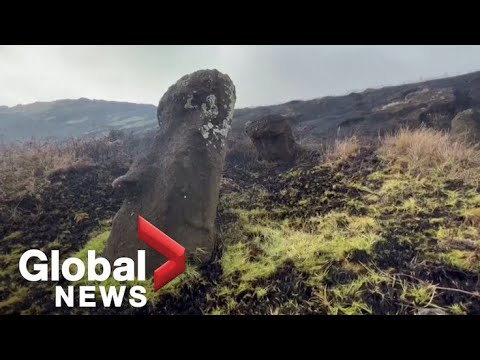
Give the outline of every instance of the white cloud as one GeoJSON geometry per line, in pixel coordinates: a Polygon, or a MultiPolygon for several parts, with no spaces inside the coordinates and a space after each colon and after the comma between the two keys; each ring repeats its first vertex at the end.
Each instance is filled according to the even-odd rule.
{"type": "Polygon", "coordinates": [[[213,45],[206,46],[0,46],[0,105],[10,105],[67,98],[78,98],[82,97],[156,104],[167,88],[183,75],[202,68],[216,68],[229,74],[237,87],[237,106],[259,105],[345,93],[349,91],[419,80],[421,78],[438,77],[445,74],[454,75],[480,69],[480,46],[302,46],[257,46],[213,45]]]}

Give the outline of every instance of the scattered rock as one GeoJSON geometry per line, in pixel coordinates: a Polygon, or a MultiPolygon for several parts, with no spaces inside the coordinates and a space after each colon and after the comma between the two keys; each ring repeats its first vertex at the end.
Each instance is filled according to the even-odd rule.
{"type": "Polygon", "coordinates": [[[422,308],[417,311],[416,315],[446,315],[448,314],[444,311],[440,309],[432,308],[422,308]]]}
{"type": "Polygon", "coordinates": [[[361,120],[358,124],[354,123],[350,131],[357,134],[364,132],[363,127],[375,126],[377,133],[384,133],[397,130],[402,127],[416,128],[421,126],[425,126],[437,129],[445,129],[450,127],[450,123],[455,114],[462,105],[457,98],[453,88],[442,88],[432,89],[428,87],[424,87],[408,93],[404,97],[385,104],[373,109],[372,113],[361,120]]]}
{"type": "Polygon", "coordinates": [[[146,249],[147,273],[152,273],[164,260],[160,255],[138,240],[137,230],[139,214],[188,249],[187,254],[198,253],[201,248],[203,260],[210,255],[213,245],[214,224],[226,149],[225,142],[230,129],[236,97],[235,88],[229,77],[216,70],[202,70],[183,77],[166,92],[159,103],[157,116],[160,127],[152,147],[147,153],[135,161],[127,173],[113,182],[114,188],[124,188],[126,199],[122,207],[114,218],[112,230],[104,255],[111,260],[124,256],[136,258],[137,249],[146,249]]]}
{"type": "Polygon", "coordinates": [[[465,139],[467,142],[476,143],[480,142],[480,113],[477,111],[472,109],[468,109],[457,114],[452,121],[451,126],[451,130],[453,135],[458,138],[465,139]]]}
{"type": "Polygon", "coordinates": [[[288,162],[293,160],[297,154],[298,148],[293,136],[292,130],[286,118],[280,115],[269,115],[246,124],[245,130],[257,149],[259,160],[288,162]]]}

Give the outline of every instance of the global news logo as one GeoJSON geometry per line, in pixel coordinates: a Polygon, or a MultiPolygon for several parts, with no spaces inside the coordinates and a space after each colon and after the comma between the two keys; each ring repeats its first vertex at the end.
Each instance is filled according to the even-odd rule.
{"type": "MultiPolygon", "coordinates": [[[[89,282],[103,282],[111,278],[119,282],[136,280],[140,282],[146,281],[145,266],[145,250],[138,250],[136,261],[128,257],[121,257],[115,260],[112,266],[108,260],[102,257],[97,257],[96,250],[87,250],[87,265],[79,258],[69,257],[60,264],[60,255],[58,250],[52,250],[49,258],[43,251],[36,249],[31,249],[23,253],[19,261],[19,270],[24,279],[31,282],[48,281],[56,282],[60,281],[60,275],[69,282],[77,282],[86,276],[89,282]],[[30,261],[35,261],[32,267],[33,271],[28,270],[30,261]],[[77,270],[72,272],[72,266],[77,270]]],[[[167,258],[167,262],[155,270],[153,275],[155,293],[186,270],[186,249],[139,215],[138,220],[138,235],[139,239],[167,258]]],[[[99,285],[98,289],[104,307],[121,307],[128,286],[107,286],[99,285]]],[[[78,290],[78,308],[97,307],[96,296],[97,287],[92,285],[79,285],[78,290]]],[[[75,285],[69,285],[66,290],[58,284],[55,288],[55,307],[61,307],[65,305],[69,307],[75,307],[75,285]]],[[[129,305],[137,308],[145,306],[147,302],[145,286],[135,285],[129,288],[129,305]]]]}

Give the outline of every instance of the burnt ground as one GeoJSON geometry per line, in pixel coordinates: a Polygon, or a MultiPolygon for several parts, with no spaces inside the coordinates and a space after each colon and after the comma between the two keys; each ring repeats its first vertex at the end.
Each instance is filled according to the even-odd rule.
{"type": "Polygon", "coordinates": [[[34,313],[47,313],[53,310],[53,302],[51,296],[51,288],[41,283],[30,283],[23,279],[18,271],[18,255],[29,249],[39,249],[48,254],[50,250],[59,249],[61,257],[66,257],[79,250],[84,246],[91,232],[98,227],[101,221],[112,218],[121,205],[123,200],[113,194],[110,184],[118,175],[124,173],[127,169],[113,168],[92,168],[86,170],[69,172],[52,177],[50,185],[45,191],[36,198],[32,197],[25,198],[16,204],[15,216],[0,221],[0,240],[0,254],[12,255],[4,259],[6,265],[0,276],[0,286],[2,290],[0,296],[0,302],[4,301],[15,294],[21,288],[28,287],[28,296],[23,297],[15,306],[8,306],[0,311],[8,313],[19,313],[30,309],[34,313]],[[19,238],[14,241],[4,239],[7,235],[13,233],[20,233],[19,238]]]}
{"type": "MultiPolygon", "coordinates": [[[[272,221],[281,221],[287,218],[301,220],[339,210],[354,216],[364,216],[370,211],[364,200],[367,196],[381,188],[383,182],[369,179],[369,175],[386,170],[372,148],[364,148],[355,156],[334,166],[319,165],[319,161],[304,159],[301,164],[276,166],[250,161],[235,165],[227,164],[224,177],[226,181],[222,187],[217,216],[218,239],[217,248],[209,262],[197,265],[201,278],[180,286],[177,294],[164,294],[156,301],[140,309],[127,306],[117,309],[96,308],[77,312],[99,314],[207,314],[222,309],[221,313],[236,314],[311,314],[348,313],[355,303],[363,303],[370,311],[357,310],[357,313],[390,314],[414,314],[420,306],[412,289],[435,287],[431,303],[447,311],[453,304],[460,304],[466,314],[480,314],[479,281],[478,272],[445,263],[431,255],[432,251],[442,252],[432,234],[438,230],[438,224],[431,222],[430,218],[443,218],[451,227],[462,221],[453,210],[438,210],[434,213],[413,215],[388,209],[381,209],[379,218],[387,224],[382,231],[383,240],[375,244],[371,252],[356,251],[350,255],[348,262],[373,270],[385,278],[377,282],[367,281],[359,287],[360,292],[351,299],[342,299],[338,306],[333,302],[338,300],[337,290],[366,276],[366,272],[347,269],[342,262],[332,263],[324,281],[324,290],[329,300],[319,300],[318,290],[312,287],[309,274],[298,270],[291,260],[281,264],[272,275],[255,280],[250,287],[227,297],[218,296],[220,286],[235,290],[240,284],[239,277],[224,277],[221,261],[225,245],[222,236],[236,226],[239,217],[232,211],[232,200],[236,207],[248,210],[261,208],[269,212],[272,221]],[[259,295],[258,288],[266,289],[263,295],[259,295]]],[[[0,239],[16,231],[22,231],[22,237],[14,242],[0,241],[0,254],[9,254],[29,248],[52,249],[58,247],[65,256],[82,248],[91,233],[102,220],[111,219],[123,201],[112,193],[111,181],[127,170],[95,168],[83,173],[64,174],[54,179],[40,199],[25,199],[18,204],[16,218],[0,222],[0,239]]],[[[18,273],[4,273],[0,279],[1,290],[0,302],[14,296],[19,287],[28,287],[29,293],[18,301],[1,309],[1,313],[73,313],[68,309],[54,309],[51,288],[37,283],[27,285],[18,273]]],[[[250,262],[266,255],[252,246],[250,262]]],[[[464,183],[448,184],[450,190],[465,191],[464,183]]]]}
{"type": "MultiPolygon", "coordinates": [[[[382,232],[384,240],[375,244],[371,253],[360,251],[352,253],[349,261],[372,269],[385,279],[376,283],[367,282],[360,287],[361,294],[358,299],[368,306],[371,314],[413,314],[424,305],[414,297],[417,289],[434,289],[429,306],[441,307],[448,313],[451,306],[459,303],[466,314],[480,314],[480,284],[478,272],[465,270],[445,263],[430,255],[430,251],[438,251],[436,241],[431,235],[439,226],[428,220],[441,217],[451,224],[462,221],[453,211],[437,210],[433,213],[416,216],[394,212],[388,209],[381,216],[390,224],[392,217],[396,225],[388,227],[382,232]]],[[[356,216],[365,215],[368,211],[367,206],[362,205],[362,197],[381,188],[381,182],[367,179],[374,172],[383,171],[384,167],[372,148],[366,148],[354,157],[336,167],[318,166],[314,163],[287,168],[262,166],[256,162],[251,168],[227,168],[225,175],[236,185],[223,188],[221,198],[232,193],[253,193],[245,196],[241,205],[246,209],[253,209],[261,205],[277,220],[288,218],[304,218],[321,215],[333,211],[343,211],[356,216]],[[262,201],[260,191],[265,191],[269,194],[262,201]],[[307,205],[298,205],[305,199],[309,200],[307,205]],[[328,193],[327,197],[319,196],[328,193]],[[362,182],[363,188],[357,184],[362,182]]],[[[292,262],[287,261],[271,276],[254,282],[250,288],[235,295],[236,306],[227,313],[232,314],[274,314],[278,309],[287,314],[324,314],[332,312],[324,302],[314,301],[315,291],[308,282],[309,275],[298,270],[292,262]],[[267,295],[260,297],[256,296],[254,289],[259,287],[268,289],[267,295]]],[[[209,313],[219,307],[228,307],[224,300],[215,296],[215,288],[222,284],[221,268],[214,261],[201,268],[203,283],[182,289],[179,296],[167,296],[161,299],[154,308],[150,308],[148,312],[158,314],[196,314],[209,313]]],[[[351,284],[366,273],[345,270],[341,264],[332,264],[325,281],[326,292],[341,286],[351,284]]],[[[220,202],[217,221],[219,228],[227,228],[236,222],[236,217],[220,202]]],[[[464,191],[466,187],[462,182],[448,184],[448,190],[464,191]]],[[[234,278],[228,278],[228,286],[234,288],[240,285],[234,278]]],[[[251,260],[264,255],[253,248],[251,260]]]]}
{"type": "MultiPolygon", "coordinates": [[[[66,251],[76,251],[84,245],[87,235],[98,225],[99,221],[112,217],[121,205],[122,199],[114,195],[110,182],[127,169],[101,169],[94,168],[86,171],[65,173],[51,178],[51,184],[38,198],[30,197],[22,199],[16,206],[16,214],[7,221],[0,222],[0,237],[4,237],[10,233],[20,231],[24,234],[15,244],[41,248],[57,239],[61,240],[66,239],[62,244],[62,249],[66,251]]],[[[2,250],[8,250],[9,243],[2,242],[2,250]]]]}

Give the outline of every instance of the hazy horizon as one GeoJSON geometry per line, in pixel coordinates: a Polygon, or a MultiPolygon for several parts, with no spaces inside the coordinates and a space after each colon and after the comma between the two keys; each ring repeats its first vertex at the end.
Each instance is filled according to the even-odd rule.
{"type": "Polygon", "coordinates": [[[204,68],[215,68],[230,75],[237,88],[237,108],[279,104],[294,100],[304,100],[339,95],[376,88],[458,75],[480,70],[480,46],[446,46],[396,45],[286,46],[282,45],[264,46],[223,45],[147,46],[39,46],[0,46],[0,82],[6,88],[0,95],[0,106],[26,105],[30,103],[82,98],[156,105],[166,89],[185,74],[204,68]]]}

